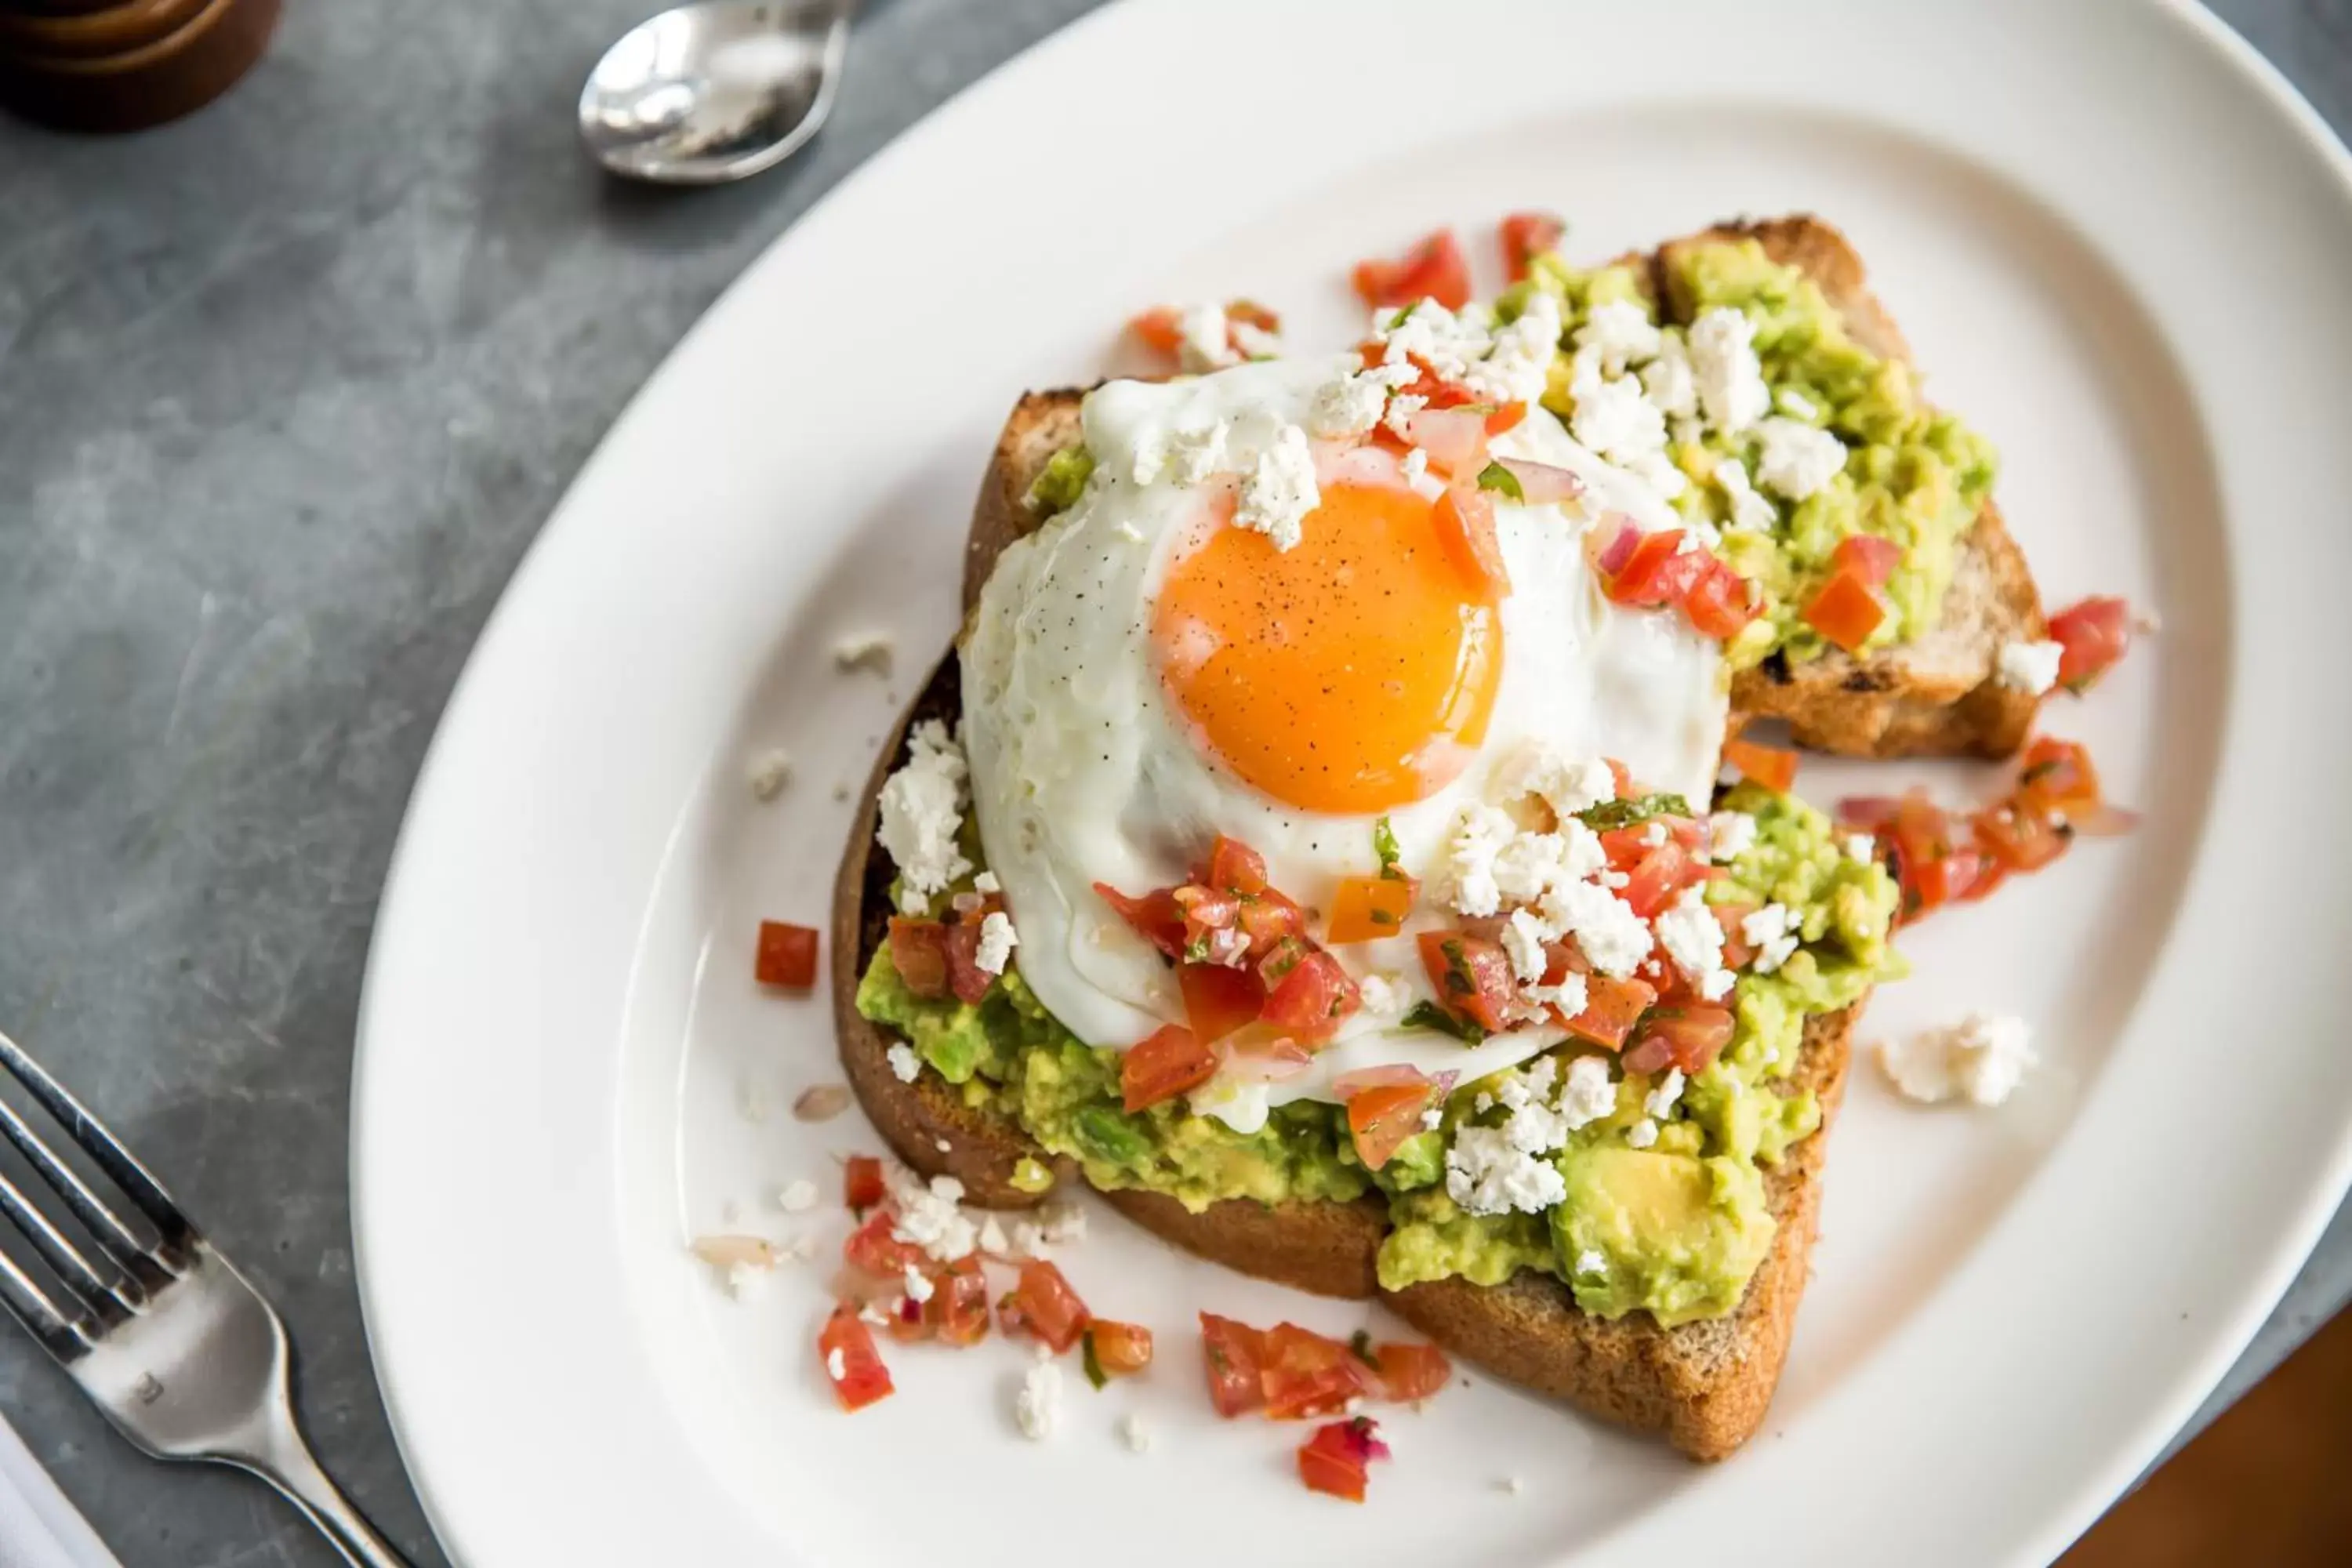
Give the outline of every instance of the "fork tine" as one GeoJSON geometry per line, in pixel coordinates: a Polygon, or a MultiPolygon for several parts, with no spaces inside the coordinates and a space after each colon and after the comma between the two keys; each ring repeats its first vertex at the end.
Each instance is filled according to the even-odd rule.
{"type": "Polygon", "coordinates": [[[70,1363],[91,1349],[94,1325],[88,1318],[69,1319],[57,1310],[30,1279],[4,1253],[0,1253],[0,1302],[58,1361],[70,1363]]]}
{"type": "MultiPolygon", "coordinates": [[[[124,1146],[9,1037],[0,1031],[0,1066],[12,1073],[159,1230],[158,1252],[173,1269],[177,1268],[186,1248],[198,1238],[195,1227],[124,1146]]],[[[83,1224],[95,1234],[111,1258],[148,1290],[159,1288],[166,1274],[110,1206],[60,1161],[6,1103],[0,1100],[0,1133],[22,1152],[83,1224]]]]}
{"type": "Polygon", "coordinates": [[[95,1270],[77,1248],[24,1194],[5,1174],[0,1174],[0,1213],[14,1220],[26,1240],[42,1259],[105,1327],[110,1329],[128,1316],[136,1305],[144,1305],[144,1292],[131,1283],[128,1298],[117,1291],[112,1283],[95,1270]]]}

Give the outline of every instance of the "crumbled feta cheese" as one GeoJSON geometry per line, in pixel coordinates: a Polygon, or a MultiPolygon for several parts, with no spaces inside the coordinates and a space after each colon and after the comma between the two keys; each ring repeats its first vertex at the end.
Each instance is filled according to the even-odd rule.
{"type": "MultiPolygon", "coordinates": [[[[1223,422],[1213,422],[1203,426],[1181,427],[1154,433],[1137,444],[1130,473],[1135,484],[1148,486],[1167,480],[1181,486],[1192,486],[1234,468],[1237,460],[1231,446],[1232,427],[1223,422]]],[[[1139,542],[1143,535],[1124,521],[1118,526],[1139,542]]]]}
{"type": "Polygon", "coordinates": [[[1421,1117],[1421,1125],[1423,1131],[1435,1131],[1442,1127],[1444,1119],[1444,1112],[1442,1105],[1433,1103],[1425,1109],[1421,1117]]]}
{"type": "Polygon", "coordinates": [[[1648,1118],[1662,1121],[1669,1117],[1681,1096],[1685,1084],[1685,1075],[1680,1068],[1670,1068],[1665,1077],[1655,1085],[1645,1099],[1643,1107],[1648,1118]]]}
{"type": "Polygon", "coordinates": [[[1983,1107],[2001,1104],[2019,1085],[2026,1070],[2039,1059],[2031,1047],[2028,1026],[2019,1017],[1975,1013],[1953,1026],[1924,1031],[1903,1041],[1881,1041],[1875,1049],[1880,1067],[1896,1088],[1909,1099],[1930,1103],[1958,1097],[1983,1107]]]}
{"type": "Polygon", "coordinates": [[[1228,331],[1231,342],[1243,357],[1253,360],[1280,357],[1284,351],[1284,342],[1278,331],[1262,327],[1252,321],[1228,318],[1228,331]]]}
{"type": "Polygon", "coordinates": [[[1730,514],[1727,526],[1738,531],[1769,531],[1777,524],[1778,513],[1772,502],[1754,489],[1745,467],[1737,457],[1725,457],[1714,466],[1713,476],[1729,501],[1730,514]]]}
{"type": "Polygon", "coordinates": [[[1359,983],[1359,995],[1363,1014],[1375,1017],[1391,1017],[1400,1016],[1411,1005],[1411,993],[1402,976],[1392,973],[1374,973],[1363,976],[1359,983]]]}
{"type": "Polygon", "coordinates": [[[1578,1056],[1570,1062],[1560,1099],[1560,1112],[1570,1131],[1578,1130],[1613,1112],[1616,1103],[1616,1085],[1611,1077],[1605,1058],[1595,1055],[1578,1056]]]}
{"type": "Polygon", "coordinates": [[[1530,910],[1522,908],[1514,911],[1501,934],[1501,942],[1517,978],[1525,983],[1540,982],[1548,965],[1547,944],[1556,934],[1530,910]]]}
{"type": "Polygon", "coordinates": [[[895,643],[887,633],[869,632],[850,635],[838,641],[833,650],[836,667],[845,671],[865,668],[887,677],[891,671],[895,643]]]}
{"type": "Polygon", "coordinates": [[[1843,852],[1853,860],[1866,864],[1875,860],[1877,850],[1876,841],[1874,836],[1864,833],[1857,833],[1848,836],[1843,842],[1843,852]]]}
{"type": "Polygon", "coordinates": [[[1708,817],[1708,859],[1717,863],[1728,862],[1746,853],[1755,843],[1759,832],[1756,818],[1750,814],[1736,811],[1718,811],[1708,817]]]}
{"type": "Polygon", "coordinates": [[[1555,887],[1589,879],[1606,865],[1606,852],[1596,835],[1580,822],[1568,817],[1558,833],[1517,833],[1495,856],[1492,874],[1504,904],[1537,901],[1555,887]]]}
{"type": "Polygon", "coordinates": [[[814,1208],[820,1200],[819,1189],[814,1182],[804,1179],[796,1179],[784,1185],[778,1196],[778,1204],[787,1213],[803,1213],[814,1208]]]}
{"type": "Polygon", "coordinates": [[[982,973],[1002,975],[1013,950],[1018,944],[1018,937],[1009,918],[1003,911],[991,911],[982,920],[973,960],[974,966],[982,973]]]}
{"type": "Polygon", "coordinates": [[[1554,1163],[1514,1146],[1504,1128],[1458,1127],[1445,1158],[1447,1194],[1466,1213],[1480,1215],[1541,1211],[1566,1198],[1566,1184],[1554,1163]]]}
{"type": "Polygon", "coordinates": [[[1650,928],[1623,900],[1605,888],[1588,882],[1578,882],[1551,889],[1543,898],[1541,910],[1545,919],[1564,932],[1574,935],[1583,953],[1595,970],[1614,978],[1625,978],[1648,955],[1654,946],[1650,928]]]}
{"type": "Polygon", "coordinates": [[[838,1345],[828,1352],[825,1363],[829,1376],[836,1382],[846,1376],[845,1352],[838,1345]]]}
{"type": "MultiPolygon", "coordinates": [[[[1686,421],[1698,413],[1697,389],[1685,343],[1679,332],[1664,332],[1654,359],[1641,371],[1641,379],[1651,402],[1669,419],[1686,421]]],[[[1674,438],[1678,442],[1695,438],[1677,430],[1674,438]]]]}
{"type": "MultiPolygon", "coordinates": [[[[1573,379],[1570,391],[1574,402],[1570,428],[1576,439],[1612,461],[1629,466],[1635,460],[1663,453],[1666,437],[1664,415],[1648,399],[1640,382],[1630,376],[1608,378],[1596,374],[1573,379]]],[[[1576,362],[1580,371],[1586,363],[1586,352],[1580,352],[1576,362]]]]}
{"type": "Polygon", "coordinates": [[[1044,1441],[1051,1433],[1058,1419],[1063,1382],[1060,1368],[1051,1361],[1034,1362],[1027,1369],[1015,1402],[1015,1418],[1023,1436],[1034,1441],[1044,1441]]]}
{"type": "Polygon", "coordinates": [[[1285,425],[1259,457],[1254,468],[1242,486],[1233,520],[1237,525],[1265,534],[1280,552],[1295,547],[1302,536],[1303,519],[1320,503],[1313,457],[1306,432],[1297,426],[1285,425]]]}
{"type": "Polygon", "coordinates": [[[1428,471],[1428,458],[1426,451],[1417,447],[1409,450],[1402,460],[1401,468],[1402,476],[1408,485],[1419,485],[1428,471]]]}
{"type": "Polygon", "coordinates": [[[1753,344],[1754,325],[1740,310],[1717,306],[1703,313],[1688,331],[1688,348],[1701,406],[1709,426],[1727,434],[1735,434],[1752,426],[1769,408],[1769,395],[1753,344]]]}
{"type": "Polygon", "coordinates": [[[965,1189],[961,1182],[951,1176],[936,1176],[927,1185],[914,1175],[895,1170],[889,1173],[893,1195],[899,1210],[891,1228],[895,1238],[916,1245],[940,1262],[951,1262],[973,1253],[979,1238],[976,1226],[959,1206],[965,1189]]]}
{"type": "Polygon", "coordinates": [[[973,879],[973,890],[984,895],[1002,893],[1001,881],[992,870],[982,869],[973,879]]]}
{"type": "Polygon", "coordinates": [[[2000,684],[2035,696],[2045,693],[2055,685],[2063,649],[2058,642],[2048,640],[2030,642],[2008,641],[2000,650],[1996,665],[2000,684]]]}
{"type": "Polygon", "coordinates": [[[931,899],[971,868],[957,844],[967,766],[964,753],[939,720],[928,720],[915,726],[908,737],[908,761],[886,782],[879,795],[877,841],[899,870],[902,911],[921,912],[931,899]]]}
{"type": "Polygon", "coordinates": [[[1417,356],[1442,380],[1467,382],[1473,365],[1486,357],[1494,342],[1483,321],[1468,308],[1457,314],[1431,299],[1423,299],[1391,324],[1376,330],[1375,334],[1384,344],[1383,361],[1390,365],[1402,365],[1417,356]]]}
{"type": "Polygon", "coordinates": [[[1811,400],[1792,387],[1783,386],[1775,393],[1775,405],[1784,413],[1801,419],[1811,420],[1818,416],[1818,408],[1811,400]]]}
{"type": "Polygon", "coordinates": [[[1139,1415],[1130,1412],[1122,1417],[1118,1425],[1118,1434],[1129,1451],[1140,1454],[1148,1451],[1151,1445],[1151,1436],[1139,1415]]]}
{"type": "Polygon", "coordinates": [[[1002,1223],[994,1215],[984,1216],[978,1229],[976,1240],[977,1250],[1000,1258],[1009,1255],[1011,1247],[1002,1223]]]}
{"type": "Polygon", "coordinates": [[[1602,1273],[1606,1271],[1607,1262],[1605,1256],[1597,1249],[1588,1248],[1580,1252],[1574,1263],[1574,1273],[1580,1276],[1602,1273]]]}
{"type": "Polygon", "coordinates": [[[1562,821],[1617,797],[1613,773],[1601,759],[1574,759],[1551,741],[1538,740],[1525,742],[1507,756],[1496,773],[1492,792],[1499,804],[1510,804],[1529,796],[1538,798],[1562,821]]]}
{"type": "Polygon", "coordinates": [[[1588,983],[1581,973],[1569,973],[1556,985],[1536,984],[1525,987],[1523,994],[1528,1002],[1535,1005],[1557,1007],[1565,1016],[1573,1017],[1584,1011],[1588,1002],[1588,983]]]}
{"type": "Polygon", "coordinates": [[[1668,836],[1664,822],[1653,819],[1644,826],[1640,836],[1640,843],[1648,847],[1656,847],[1664,845],[1668,836]]]}
{"type": "Polygon", "coordinates": [[[1684,974],[1695,983],[1703,981],[1721,967],[1722,927],[1694,885],[1677,902],[1659,913],[1654,921],[1656,940],[1684,974]]]}
{"type": "Polygon", "coordinates": [[[1550,367],[1557,352],[1563,324],[1559,300],[1540,290],[1531,296],[1520,315],[1494,336],[1492,347],[1486,358],[1469,367],[1463,381],[1475,395],[1502,403],[1531,403],[1540,398],[1547,387],[1550,367]]]}
{"type": "Polygon", "coordinates": [[[1662,348],[1662,334],[1643,304],[1630,300],[1610,300],[1591,307],[1586,322],[1577,330],[1573,342],[1578,350],[1592,349],[1603,376],[1619,377],[1628,369],[1657,357],[1662,348]]]}
{"type": "Polygon", "coordinates": [[[1801,942],[1800,918],[1782,903],[1770,902],[1744,918],[1741,924],[1742,938],[1759,950],[1751,966],[1757,973],[1769,974],[1780,968],[1794,952],[1801,942]]]}
{"type": "Polygon", "coordinates": [[[1800,421],[1776,416],[1763,419],[1759,427],[1762,441],[1757,467],[1757,480],[1763,486],[1794,500],[1801,500],[1822,490],[1843,469],[1847,451],[1835,435],[1800,421]]]}
{"type": "Polygon", "coordinates": [[[1626,1138],[1627,1144],[1635,1149],[1646,1149],[1652,1147],[1657,1140],[1658,1131],[1655,1121],[1646,1117],[1627,1128],[1626,1138]]]}
{"type": "Polygon", "coordinates": [[[1400,365],[1384,364],[1341,374],[1318,388],[1310,405],[1306,427],[1316,437],[1333,439],[1362,434],[1379,424],[1396,388],[1419,378],[1419,368],[1407,363],[1400,365]]]}
{"type": "Polygon", "coordinates": [[[909,1264],[905,1267],[903,1279],[905,1292],[908,1299],[919,1305],[929,1300],[935,1292],[935,1286],[929,1277],[917,1266],[909,1264]]]}
{"type": "Polygon", "coordinates": [[[1391,398],[1383,423],[1390,431],[1401,438],[1410,439],[1408,427],[1413,416],[1427,405],[1427,399],[1420,395],[1401,393],[1391,398]]]}
{"type": "Polygon", "coordinates": [[[1182,310],[1178,319],[1180,367],[1187,373],[1200,374],[1238,363],[1240,357],[1231,346],[1226,313],[1221,305],[1209,301],[1182,310]]]}
{"type": "Polygon", "coordinates": [[[1086,1209],[1076,1202],[1058,1200],[1045,1205],[1040,1212],[1044,1237],[1049,1243],[1066,1244],[1085,1239],[1087,1222],[1086,1209]]]}
{"type": "Polygon", "coordinates": [[[748,775],[749,787],[755,799],[763,803],[774,800],[789,783],[793,773],[791,756],[779,747],[764,752],[753,762],[748,775]]]}
{"type": "Polygon", "coordinates": [[[1517,823],[1504,810],[1473,802],[1462,808],[1447,845],[1446,878],[1452,905],[1458,912],[1475,917],[1491,915],[1499,910],[1501,894],[1496,877],[1496,860],[1500,852],[1518,833],[1517,823]]]}
{"type": "Polygon", "coordinates": [[[897,1041],[892,1043],[886,1053],[887,1062],[893,1073],[900,1081],[910,1083],[916,1080],[920,1071],[920,1061],[910,1046],[906,1041],[897,1041]]]}
{"type": "Polygon", "coordinates": [[[768,1279],[768,1269],[751,1263],[739,1260],[729,1265],[724,1277],[725,1286],[731,1299],[740,1301],[751,1300],[764,1290],[768,1279]]]}

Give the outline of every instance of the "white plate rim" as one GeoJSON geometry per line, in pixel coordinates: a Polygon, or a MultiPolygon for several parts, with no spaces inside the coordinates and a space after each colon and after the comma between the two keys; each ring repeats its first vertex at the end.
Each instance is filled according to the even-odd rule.
{"type": "MultiPolygon", "coordinates": [[[[426,761],[395,852],[363,993],[353,1108],[353,1215],[362,1290],[388,1404],[426,1507],[454,1550],[470,1545],[458,1518],[477,1505],[457,1499],[463,1486],[412,1444],[417,1378],[394,1321],[410,1311],[383,1264],[392,1230],[415,1234],[415,1216],[399,1215],[399,1193],[409,1158],[391,1144],[379,1109],[394,1097],[387,1080],[412,1069],[383,1047],[405,934],[423,924],[419,840],[431,802],[452,788],[448,740],[521,617],[517,606],[530,598],[567,534],[566,517],[664,399],[721,319],[779,267],[778,257],[815,246],[811,235],[832,222],[852,194],[873,186],[939,142],[950,114],[969,118],[1010,91],[1013,75],[1041,79],[1053,61],[1083,47],[1108,47],[1113,32],[1172,8],[1168,0],[1131,0],[1104,8],[991,73],[845,180],[740,279],[635,399],[528,555],[470,659],[426,761]]],[[[2223,1319],[2198,1336],[2199,1349],[2177,1358],[2162,1395],[2146,1403],[2146,1414],[2072,1489],[2072,1500],[2015,1542],[2018,1558],[2049,1557],[2133,1477],[2252,1337],[2352,1182],[2352,1122],[2345,1122],[2330,1146],[2309,1151],[2311,1176],[2289,1218],[2270,1226],[2263,1263],[2244,1276],[2223,1319]]],[[[2352,160],[2313,109],[2269,63],[2216,18],[2182,0],[2162,0],[2150,7],[2204,42],[2286,120],[2332,172],[2340,195],[2352,195],[2352,160]]],[[[2232,737],[2246,738],[2242,690],[2232,703],[2232,737]]],[[[2221,782],[2243,787],[2245,768],[2225,765],[2221,782]]],[[[1644,1542],[1668,1526],[1654,1521],[1634,1537],[1644,1542]]],[[[413,1104],[415,1084],[402,1087],[413,1104]]]]}

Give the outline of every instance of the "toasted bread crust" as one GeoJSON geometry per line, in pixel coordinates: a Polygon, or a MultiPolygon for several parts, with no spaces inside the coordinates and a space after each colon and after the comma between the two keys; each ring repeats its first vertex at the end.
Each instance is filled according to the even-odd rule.
{"type": "Polygon", "coordinates": [[[1666,1329],[1644,1312],[1609,1321],[1579,1310],[1562,1282],[1528,1272],[1493,1289],[1449,1279],[1381,1294],[1385,1303],[1446,1349],[1501,1376],[1625,1426],[1664,1432],[1675,1447],[1697,1460],[1721,1459],[1738,1448],[1759,1426],[1778,1381],[1808,1275],[1826,1139],[1847,1075],[1858,1005],[1807,1020],[1802,1054],[1787,1085],[1813,1090],[1822,1105],[1822,1128],[1790,1150],[1780,1166],[1767,1172],[1767,1200],[1778,1226],[1770,1249],[1734,1313],[1666,1329]]]}
{"type": "Polygon", "coordinates": [[[1165,1194],[1141,1190],[1116,1190],[1102,1194],[1128,1218],[1174,1245],[1234,1270],[1315,1294],[1349,1299],[1369,1299],[1376,1289],[1376,1256],[1388,1226],[1386,1201],[1374,1194],[1347,1204],[1323,1202],[1265,1204],[1246,1199],[1225,1200],[1196,1215],[1165,1194]]]}
{"type": "MultiPolygon", "coordinates": [[[[2022,554],[1990,499],[1959,546],[1958,563],[1937,627],[1922,638],[1857,659],[1836,649],[1796,666],[1776,657],[1735,677],[1731,694],[1735,717],[1786,720],[1798,743],[1829,752],[1877,757],[1937,754],[2011,755],[2029,736],[2039,698],[1999,681],[1997,656],[2006,641],[2036,641],[2046,634],[2039,595],[2022,554]]],[[[1771,259],[1803,271],[1816,282],[1858,342],[1882,357],[1911,361],[1910,350],[1890,314],[1868,288],[1862,259],[1840,231],[1817,217],[1802,215],[1774,220],[1718,225],[1658,248],[1654,273],[1671,319],[1688,322],[1693,302],[1674,284],[1673,257],[1693,245],[1754,239],[1771,259]]]]}

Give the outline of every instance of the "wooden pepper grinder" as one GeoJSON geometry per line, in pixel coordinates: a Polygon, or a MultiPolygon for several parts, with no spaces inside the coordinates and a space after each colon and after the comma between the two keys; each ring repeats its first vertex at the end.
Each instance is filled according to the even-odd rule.
{"type": "Polygon", "coordinates": [[[138,130],[176,118],[208,103],[243,76],[263,54],[279,15],[280,0],[0,0],[0,109],[64,129],[107,132],[138,130]]]}

